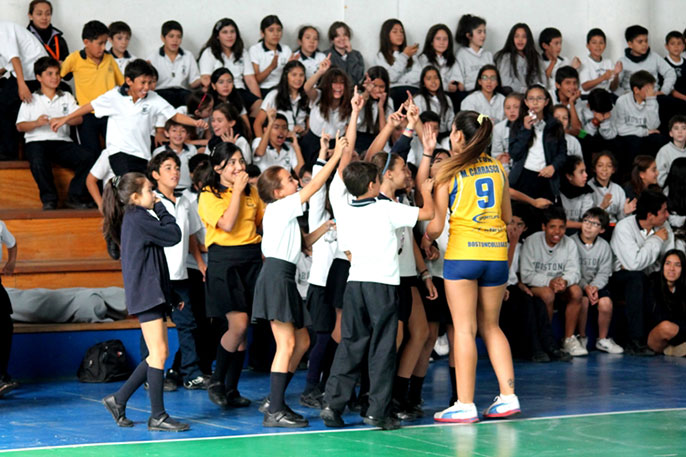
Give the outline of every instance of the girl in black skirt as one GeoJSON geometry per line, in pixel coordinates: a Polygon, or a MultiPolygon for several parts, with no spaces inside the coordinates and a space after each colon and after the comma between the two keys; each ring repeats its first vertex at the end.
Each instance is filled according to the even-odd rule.
{"type": "Polygon", "coordinates": [[[308,425],[308,421],[288,408],[284,402],[285,390],[310,342],[306,326],[310,324],[310,317],[296,288],[295,277],[296,264],[301,252],[303,239],[306,246],[310,246],[332,226],[330,220],[303,238],[296,218],[302,214],[302,206],[318,190],[324,185],[340,159],[344,148],[348,147],[347,139],[336,136],[336,145],[333,156],[311,182],[298,192],[298,183],[286,169],[274,165],[263,172],[258,182],[259,196],[268,204],[264,219],[262,251],[266,260],[256,284],[252,319],[269,319],[276,343],[276,351],[271,368],[269,405],[265,412],[263,425],[269,427],[304,427],[308,425]]]}
{"type": "Polygon", "coordinates": [[[207,316],[211,318],[227,318],[229,328],[222,336],[217,350],[216,367],[208,386],[208,394],[211,401],[222,407],[247,407],[251,402],[240,395],[237,386],[245,358],[246,336],[255,284],[262,265],[260,247],[261,237],[257,232],[264,214],[264,204],[258,196],[255,188],[249,185],[245,161],[240,149],[232,143],[223,142],[215,147],[202,173],[208,177],[202,181],[209,184],[200,192],[198,212],[206,230],[205,244],[208,248],[208,261],[206,277],[206,304],[207,316]]]}

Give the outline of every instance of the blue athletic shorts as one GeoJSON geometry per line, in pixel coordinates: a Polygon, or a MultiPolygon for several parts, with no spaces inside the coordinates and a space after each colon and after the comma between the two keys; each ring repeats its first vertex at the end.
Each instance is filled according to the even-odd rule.
{"type": "Polygon", "coordinates": [[[443,274],[445,280],[478,280],[478,286],[485,287],[500,286],[507,282],[509,275],[508,261],[458,260],[444,260],[444,270],[443,274]]]}

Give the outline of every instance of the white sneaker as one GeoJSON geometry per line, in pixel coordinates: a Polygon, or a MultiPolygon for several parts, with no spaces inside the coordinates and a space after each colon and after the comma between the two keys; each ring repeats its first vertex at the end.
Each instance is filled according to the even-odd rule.
{"type": "Polygon", "coordinates": [[[511,416],[521,412],[518,398],[514,393],[506,398],[500,395],[495,397],[493,404],[486,409],[483,414],[485,418],[502,418],[511,416]]]}
{"type": "Polygon", "coordinates": [[[438,338],[437,339],[434,347],[434,351],[441,357],[448,355],[449,351],[449,340],[445,334],[438,338]]]}
{"type": "Polygon", "coordinates": [[[434,414],[434,420],[438,422],[459,423],[471,423],[476,422],[479,420],[477,411],[474,403],[464,404],[458,401],[450,407],[434,414]]]}
{"type": "Polygon", "coordinates": [[[578,340],[574,335],[565,339],[563,343],[563,350],[568,353],[573,357],[584,356],[588,355],[588,351],[582,347],[578,340]]]}
{"type": "Polygon", "coordinates": [[[624,352],[623,348],[616,343],[612,338],[605,338],[596,340],[596,347],[598,350],[606,352],[612,354],[621,354],[624,352]]]}
{"type": "Polygon", "coordinates": [[[585,337],[579,336],[575,337],[577,338],[582,348],[587,350],[588,348],[588,337],[584,336],[585,337]]]}

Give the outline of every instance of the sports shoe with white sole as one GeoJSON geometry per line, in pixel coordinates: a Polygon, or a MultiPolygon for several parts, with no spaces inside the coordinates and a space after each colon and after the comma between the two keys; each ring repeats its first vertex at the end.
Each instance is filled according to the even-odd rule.
{"type": "Polygon", "coordinates": [[[686,356],[686,343],[684,343],[674,346],[675,345],[670,345],[665,348],[663,352],[665,356],[674,357],[682,357],[686,356]]]}
{"type": "Polygon", "coordinates": [[[457,401],[450,407],[434,414],[434,420],[438,422],[455,423],[470,423],[477,422],[479,419],[475,404],[474,403],[466,404],[457,401]]]}
{"type": "Polygon", "coordinates": [[[518,414],[521,412],[520,406],[518,398],[514,393],[506,398],[500,395],[496,396],[493,403],[483,413],[484,418],[503,418],[518,414]]]}
{"type": "Polygon", "coordinates": [[[584,349],[588,350],[588,338],[587,336],[583,336],[577,335],[577,339],[579,342],[581,347],[584,349]]]}
{"type": "Polygon", "coordinates": [[[570,336],[564,340],[563,345],[563,350],[568,353],[573,357],[584,356],[588,355],[588,351],[582,347],[578,340],[575,336],[570,336]]]}
{"type": "Polygon", "coordinates": [[[612,354],[622,354],[625,350],[620,346],[611,338],[604,338],[596,340],[596,347],[598,350],[606,352],[612,354]]]}

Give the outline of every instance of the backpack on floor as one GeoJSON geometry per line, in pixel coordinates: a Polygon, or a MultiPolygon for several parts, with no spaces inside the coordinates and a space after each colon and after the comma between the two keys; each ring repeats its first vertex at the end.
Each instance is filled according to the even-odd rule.
{"type": "Polygon", "coordinates": [[[131,374],[131,370],[129,369],[124,345],[120,340],[116,339],[95,344],[87,350],[84,358],[77,372],[78,381],[90,383],[117,381],[125,379],[131,374]]]}

